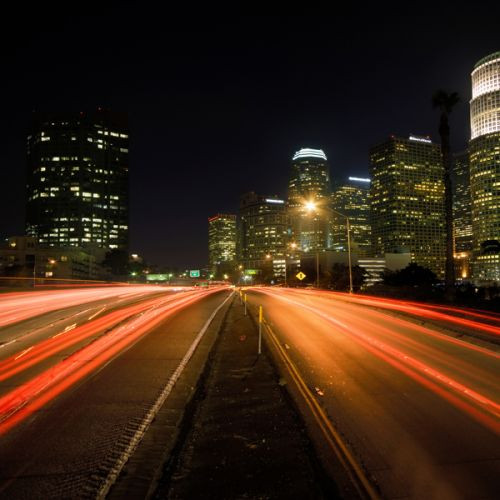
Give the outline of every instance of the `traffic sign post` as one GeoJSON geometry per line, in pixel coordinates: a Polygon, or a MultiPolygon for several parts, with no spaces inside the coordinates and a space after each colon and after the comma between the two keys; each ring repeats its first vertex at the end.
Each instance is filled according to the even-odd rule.
{"type": "Polygon", "coordinates": [[[244,314],[246,317],[247,313],[247,295],[245,292],[244,297],[244,314]]]}
{"type": "Polygon", "coordinates": [[[259,328],[258,347],[258,352],[259,356],[261,354],[262,334],[263,311],[263,310],[262,306],[259,306],[259,328]]]}

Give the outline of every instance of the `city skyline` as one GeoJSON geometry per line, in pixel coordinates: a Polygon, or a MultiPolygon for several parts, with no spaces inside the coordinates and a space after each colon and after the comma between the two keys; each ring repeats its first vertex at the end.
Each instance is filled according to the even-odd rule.
{"type": "MultiPolygon", "coordinates": [[[[367,33],[350,47],[333,48],[334,43],[347,34],[347,27],[330,36],[320,29],[317,38],[299,42],[279,36],[294,27],[311,33],[328,23],[301,23],[300,17],[281,20],[236,18],[228,29],[233,34],[242,29],[242,37],[235,36],[233,48],[224,47],[224,37],[193,23],[194,38],[170,49],[172,75],[166,71],[141,73],[140,47],[125,45],[123,52],[117,48],[107,63],[93,63],[92,55],[84,55],[84,45],[77,43],[71,49],[84,60],[66,62],[53,51],[70,31],[96,21],[92,16],[52,18],[45,12],[45,28],[36,28],[17,51],[18,59],[43,36],[48,62],[60,66],[56,76],[38,62],[26,69],[9,59],[7,63],[9,78],[2,84],[9,95],[28,95],[20,109],[15,98],[5,108],[10,121],[1,128],[6,142],[0,161],[14,168],[4,170],[7,175],[0,208],[13,207],[12,216],[2,218],[1,238],[21,233],[24,225],[22,205],[25,139],[32,110],[91,110],[100,105],[113,110],[129,112],[131,133],[131,250],[158,264],[191,267],[207,263],[206,218],[213,213],[235,212],[240,194],[249,190],[286,196],[289,159],[300,147],[323,148],[329,160],[332,181],[352,176],[367,176],[369,147],[391,135],[431,135],[436,142],[438,116],[429,103],[433,91],[441,86],[461,93],[462,102],[451,118],[453,151],[465,149],[469,135],[470,74],[476,61],[497,49],[495,38],[487,28],[472,27],[463,39],[455,36],[465,24],[464,17],[444,30],[454,43],[440,48],[426,38],[414,44],[411,38],[421,18],[402,26],[402,18],[389,18],[400,37],[397,44],[382,35],[370,48],[365,42],[373,31],[368,20],[361,20],[352,33],[353,37],[367,28],[367,33]],[[88,66],[91,75],[104,74],[97,84],[91,76],[82,76],[80,83],[60,82],[62,68],[69,76],[79,74],[79,65],[88,66]],[[256,21],[262,28],[261,40],[244,41],[256,21]],[[127,63],[133,69],[130,83],[121,83],[117,76],[127,63]],[[34,70],[40,70],[48,77],[35,86],[31,79],[34,70]],[[390,77],[385,71],[397,62],[398,72],[390,77]],[[205,49],[199,46],[201,38],[208,40],[205,49]],[[162,236],[166,232],[177,235],[174,239],[162,236]],[[198,84],[191,83],[196,74],[200,79],[198,84]],[[211,65],[218,71],[208,76],[211,65]],[[256,85],[264,76],[266,84],[256,85]],[[376,65],[370,58],[377,54],[376,65]],[[211,50],[220,50],[216,58],[211,50]]],[[[105,46],[115,32],[106,33],[102,18],[95,26],[96,39],[89,49],[105,46]]],[[[133,10],[126,8],[117,15],[126,26],[133,26],[133,10]]],[[[164,34],[151,34],[148,39],[165,48],[170,38],[164,34]]],[[[426,20],[426,34],[437,34],[441,29],[438,20],[426,20]]],[[[151,49],[146,58],[147,63],[159,61],[160,49],[151,49]]],[[[139,12],[137,26],[144,31],[139,12]]],[[[104,20],[113,14],[111,10],[104,12],[104,20]]],[[[331,20],[332,26],[339,28],[338,21],[331,20]]]]}

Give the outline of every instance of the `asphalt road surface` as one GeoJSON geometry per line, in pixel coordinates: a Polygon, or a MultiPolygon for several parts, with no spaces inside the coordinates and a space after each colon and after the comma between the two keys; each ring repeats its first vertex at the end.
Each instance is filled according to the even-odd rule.
{"type": "Polygon", "coordinates": [[[0,493],[1,498],[38,498],[95,496],[130,440],[142,423],[210,316],[228,295],[227,289],[186,289],[177,291],[155,287],[121,287],[114,289],[104,289],[8,294],[0,297],[0,314],[5,324],[0,330],[0,493]]]}
{"type": "Polygon", "coordinates": [[[325,292],[272,288],[254,288],[247,291],[250,307],[262,305],[265,317],[303,378],[358,461],[385,498],[456,499],[498,498],[500,487],[500,429],[499,380],[500,368],[498,348],[495,344],[465,342],[456,333],[457,326],[473,335],[490,335],[492,342],[498,340],[500,322],[498,315],[479,312],[426,307],[399,301],[389,301],[366,304],[363,299],[325,292]],[[406,308],[412,317],[426,318],[430,321],[422,324],[392,313],[406,308]],[[441,327],[447,324],[452,328],[448,336],[441,327]]]}

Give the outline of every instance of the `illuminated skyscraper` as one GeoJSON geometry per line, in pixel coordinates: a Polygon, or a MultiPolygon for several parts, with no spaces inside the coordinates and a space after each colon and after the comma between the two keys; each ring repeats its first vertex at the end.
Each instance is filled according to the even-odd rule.
{"type": "Polygon", "coordinates": [[[251,269],[258,270],[272,269],[275,276],[284,273],[286,245],[288,240],[288,219],[285,201],[273,196],[262,196],[251,192],[241,196],[238,227],[238,260],[245,270],[251,269]]]}
{"type": "Polygon", "coordinates": [[[209,249],[209,265],[212,272],[216,274],[222,263],[234,263],[236,258],[236,215],[226,214],[218,214],[208,219],[209,225],[208,233],[209,249]]]}
{"type": "Polygon", "coordinates": [[[454,250],[456,275],[458,279],[470,279],[470,261],[473,242],[472,239],[472,220],[471,207],[470,184],[469,151],[465,151],[454,155],[453,160],[453,173],[452,177],[453,193],[453,213],[454,235],[454,250]]]}
{"type": "Polygon", "coordinates": [[[500,282],[500,52],[496,52],[480,60],[475,66],[472,72],[472,98],[470,102],[471,130],[471,140],[469,144],[470,162],[470,188],[472,204],[473,256],[473,279],[479,283],[500,282]]]}
{"type": "Polygon", "coordinates": [[[372,148],[370,152],[370,165],[371,187],[370,191],[372,243],[375,256],[382,256],[386,253],[410,252],[412,261],[435,272],[439,278],[444,278],[445,246],[445,230],[443,168],[441,157],[440,146],[433,143],[429,138],[412,136],[408,139],[391,136],[387,141],[372,148]]]}
{"type": "Polygon", "coordinates": [[[371,236],[369,195],[370,179],[353,177],[349,177],[347,182],[341,186],[334,187],[332,194],[332,205],[333,211],[331,221],[331,232],[332,248],[339,251],[347,251],[347,231],[346,218],[339,215],[336,211],[349,217],[350,225],[350,235],[352,251],[363,257],[369,257],[371,254],[371,236]]]}
{"type": "Polygon", "coordinates": [[[125,115],[98,110],[92,113],[43,113],[35,115],[32,129],[27,142],[27,207],[26,230],[28,235],[37,237],[41,246],[75,246],[82,247],[91,244],[110,249],[128,249],[128,237],[129,196],[128,191],[128,149],[129,139],[127,121],[125,115]]]}
{"type": "Polygon", "coordinates": [[[329,210],[331,193],[329,167],[325,153],[319,149],[303,148],[296,152],[292,159],[292,165],[288,195],[288,207],[293,237],[301,251],[308,251],[323,250],[330,247],[329,228],[330,214],[329,210]]]}

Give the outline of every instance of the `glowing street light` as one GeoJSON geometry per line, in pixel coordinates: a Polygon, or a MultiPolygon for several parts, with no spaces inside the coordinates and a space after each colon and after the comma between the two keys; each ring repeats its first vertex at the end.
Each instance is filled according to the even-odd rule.
{"type": "MultiPolygon", "coordinates": [[[[349,292],[351,295],[353,292],[352,269],[351,254],[350,231],[350,220],[348,216],[335,210],[330,208],[331,211],[342,217],[346,219],[348,251],[349,280],[350,281],[349,292]]],[[[319,252],[320,251],[316,250],[316,285],[319,289],[319,252]]],[[[310,213],[316,209],[316,202],[312,201],[307,201],[304,205],[305,209],[310,213]]]]}
{"type": "Polygon", "coordinates": [[[316,203],[313,201],[307,201],[304,205],[307,211],[311,212],[315,210],[316,208],[316,203]]]}

